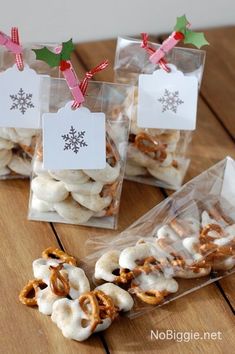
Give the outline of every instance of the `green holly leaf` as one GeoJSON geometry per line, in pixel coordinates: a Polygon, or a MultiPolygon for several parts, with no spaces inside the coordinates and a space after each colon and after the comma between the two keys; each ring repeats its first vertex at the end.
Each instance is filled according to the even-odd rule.
{"type": "Polygon", "coordinates": [[[70,41],[64,42],[62,44],[62,49],[60,54],[61,56],[61,60],[69,60],[71,56],[71,54],[74,50],[74,45],[72,41],[72,39],[68,40],[70,41]]]}
{"type": "Polygon", "coordinates": [[[184,15],[180,17],[177,17],[177,21],[175,26],[174,29],[176,32],[180,32],[184,34],[186,29],[187,24],[188,26],[188,21],[185,15],[184,15]]]}
{"type": "Polygon", "coordinates": [[[48,48],[45,47],[41,49],[31,49],[35,52],[36,56],[36,59],[39,60],[45,61],[50,67],[55,67],[60,65],[60,54],[56,54],[50,51],[48,48]]]}
{"type": "Polygon", "coordinates": [[[49,66],[54,67],[55,67],[59,66],[61,61],[64,60],[69,60],[71,56],[71,52],[74,50],[74,46],[71,38],[69,41],[65,42],[62,43],[62,48],[61,52],[57,54],[51,51],[47,48],[45,47],[41,49],[33,49],[36,55],[36,59],[39,60],[45,61],[49,66]]]}
{"type": "Polygon", "coordinates": [[[204,35],[204,33],[200,32],[194,32],[190,30],[186,30],[184,41],[185,44],[192,44],[198,48],[200,49],[201,47],[205,45],[209,45],[209,43],[206,39],[204,35]]]}

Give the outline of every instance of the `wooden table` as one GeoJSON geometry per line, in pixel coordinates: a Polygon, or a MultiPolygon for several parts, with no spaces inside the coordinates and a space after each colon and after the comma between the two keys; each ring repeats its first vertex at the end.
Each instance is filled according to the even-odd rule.
{"type": "MultiPolygon", "coordinates": [[[[36,354],[111,353],[155,353],[159,351],[166,353],[225,353],[232,352],[235,345],[234,332],[235,286],[235,274],[175,301],[142,317],[133,320],[119,319],[105,332],[94,336],[84,343],[79,343],[65,339],[49,317],[41,315],[38,311],[22,306],[18,300],[18,293],[27,280],[32,278],[32,261],[40,256],[42,250],[49,246],[57,246],[79,258],[84,256],[84,243],[88,237],[113,232],[77,226],[27,221],[27,214],[29,187],[28,181],[20,180],[16,181],[1,181],[0,186],[1,195],[0,204],[1,245],[0,252],[1,276],[1,291],[0,352],[4,354],[36,354]],[[160,331],[173,330],[177,331],[222,332],[220,340],[193,340],[189,342],[161,341],[151,340],[150,331],[160,331]]],[[[228,155],[235,157],[235,26],[205,31],[211,45],[207,49],[207,60],[199,103],[198,120],[198,127],[193,139],[191,155],[192,162],[187,175],[187,181],[228,155]]],[[[118,232],[122,230],[166,197],[169,191],[125,181],[122,196],[120,222],[118,232]]],[[[78,73],[82,74],[105,58],[109,59],[111,68],[95,76],[97,80],[112,81],[113,77],[112,67],[116,43],[114,39],[77,45],[74,60],[78,73]]],[[[164,38],[154,38],[159,41],[164,38]]]]}

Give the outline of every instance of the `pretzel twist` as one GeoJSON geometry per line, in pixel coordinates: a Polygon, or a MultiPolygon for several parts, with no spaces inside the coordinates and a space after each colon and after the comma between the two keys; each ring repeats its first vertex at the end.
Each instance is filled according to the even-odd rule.
{"type": "Polygon", "coordinates": [[[36,147],[36,156],[38,160],[43,161],[43,148],[42,141],[38,142],[38,143],[36,147]]]}
{"type": "Polygon", "coordinates": [[[148,274],[153,271],[160,270],[161,270],[161,265],[157,261],[155,257],[151,256],[142,260],[139,265],[138,265],[131,271],[127,269],[121,268],[120,269],[119,275],[116,277],[115,282],[125,284],[130,282],[134,277],[139,275],[144,272],[144,273],[148,274]]]}
{"type": "Polygon", "coordinates": [[[55,295],[62,296],[66,296],[69,294],[70,288],[69,282],[67,278],[60,273],[60,272],[63,268],[63,264],[62,263],[57,266],[50,266],[51,273],[50,278],[50,287],[52,291],[55,295]]]}
{"type": "Polygon", "coordinates": [[[120,160],[120,155],[116,146],[114,142],[111,138],[110,136],[106,135],[106,160],[113,166],[115,166],[117,162],[121,161],[120,160]]]}
{"type": "Polygon", "coordinates": [[[134,274],[133,272],[129,270],[124,268],[120,268],[120,271],[118,276],[116,276],[115,281],[116,283],[120,283],[124,284],[128,283],[134,278],[134,274]]]}
{"type": "Polygon", "coordinates": [[[224,232],[221,226],[217,224],[209,224],[202,228],[202,229],[200,233],[200,242],[202,243],[206,243],[214,239],[213,237],[209,236],[209,232],[214,231],[218,234],[218,237],[220,237],[224,235],[224,232]]]}
{"type": "Polygon", "coordinates": [[[131,287],[134,291],[134,292],[139,299],[144,302],[151,305],[157,305],[163,301],[165,297],[170,293],[166,291],[167,290],[159,291],[154,289],[150,289],[146,291],[143,291],[136,286],[135,285],[131,287]]]}
{"type": "Polygon", "coordinates": [[[39,287],[45,285],[45,283],[41,280],[33,279],[35,280],[30,280],[24,287],[21,291],[19,295],[19,299],[22,304],[29,306],[35,306],[37,305],[37,301],[36,297],[37,291],[39,287]],[[30,296],[30,292],[31,294],[33,290],[34,294],[34,296],[32,297],[30,296]]]}
{"type": "Polygon", "coordinates": [[[201,230],[200,237],[200,245],[199,250],[201,254],[205,256],[207,261],[212,262],[216,260],[222,260],[227,257],[235,255],[235,241],[230,242],[230,246],[219,246],[217,245],[213,242],[214,238],[209,235],[209,232],[214,231],[218,233],[218,237],[224,236],[224,232],[221,226],[217,224],[208,224],[201,230]]]}
{"type": "Polygon", "coordinates": [[[160,264],[155,257],[151,256],[146,258],[133,270],[133,272],[135,276],[138,275],[143,272],[147,274],[148,274],[153,271],[160,270],[161,270],[161,266],[160,264]]]}
{"type": "Polygon", "coordinates": [[[48,259],[51,258],[55,258],[62,262],[67,263],[71,265],[77,266],[76,265],[77,263],[75,258],[69,255],[63,251],[59,249],[51,247],[50,247],[46,249],[42,252],[42,258],[48,259]]]}
{"type": "Polygon", "coordinates": [[[199,273],[202,268],[207,268],[211,267],[211,263],[206,259],[205,261],[205,259],[199,262],[196,262],[189,265],[187,264],[186,263],[184,259],[181,255],[175,255],[174,253],[170,254],[175,258],[169,262],[173,267],[177,267],[182,268],[182,269],[187,271],[188,270],[192,271],[195,273],[199,273]]]}
{"type": "Polygon", "coordinates": [[[134,144],[141,152],[146,153],[155,153],[155,159],[161,161],[159,162],[163,162],[166,158],[167,156],[166,149],[166,144],[161,143],[159,140],[157,140],[153,137],[146,133],[142,132],[142,133],[136,135],[135,137],[134,144]]]}
{"type": "Polygon", "coordinates": [[[110,185],[105,185],[102,190],[102,197],[106,197],[108,196],[112,197],[112,201],[108,208],[107,208],[105,212],[105,216],[112,216],[117,214],[119,209],[119,201],[117,198],[118,192],[119,194],[119,189],[121,185],[121,181],[117,181],[110,185]]]}
{"type": "Polygon", "coordinates": [[[98,300],[100,312],[100,318],[102,319],[109,318],[113,321],[117,316],[117,312],[118,310],[117,308],[114,304],[112,298],[100,290],[94,290],[94,294],[98,300]]]}
{"type": "Polygon", "coordinates": [[[87,292],[79,297],[79,304],[82,310],[88,317],[91,322],[91,331],[94,332],[98,324],[102,323],[100,316],[99,304],[97,299],[94,293],[92,292],[87,292]],[[90,310],[88,306],[88,305],[90,305],[90,310]]]}
{"type": "Polygon", "coordinates": [[[98,324],[101,324],[104,319],[109,318],[113,321],[117,315],[117,309],[114,304],[110,296],[106,295],[105,293],[100,290],[93,290],[95,291],[88,292],[80,296],[78,301],[80,306],[82,310],[88,317],[91,322],[91,331],[94,332],[98,324]]]}

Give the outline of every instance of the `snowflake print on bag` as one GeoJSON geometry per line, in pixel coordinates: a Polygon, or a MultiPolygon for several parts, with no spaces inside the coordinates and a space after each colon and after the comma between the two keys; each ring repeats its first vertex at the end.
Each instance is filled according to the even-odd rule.
{"type": "Polygon", "coordinates": [[[64,150],[71,150],[76,154],[79,152],[80,148],[88,146],[86,142],[84,141],[85,131],[81,131],[79,132],[74,129],[72,125],[69,132],[69,133],[61,136],[64,141],[65,141],[64,150]]]}
{"type": "Polygon", "coordinates": [[[169,111],[173,111],[171,112],[177,113],[177,110],[178,106],[184,103],[179,97],[179,91],[170,92],[169,90],[165,89],[164,95],[160,98],[158,100],[161,104],[162,102],[162,112],[169,111]]]}
{"type": "Polygon", "coordinates": [[[18,93],[14,95],[10,95],[10,99],[11,98],[13,102],[11,107],[10,110],[19,110],[23,115],[28,110],[26,109],[34,108],[34,104],[32,102],[32,98],[33,96],[34,95],[25,93],[23,89],[21,87],[18,93]]]}

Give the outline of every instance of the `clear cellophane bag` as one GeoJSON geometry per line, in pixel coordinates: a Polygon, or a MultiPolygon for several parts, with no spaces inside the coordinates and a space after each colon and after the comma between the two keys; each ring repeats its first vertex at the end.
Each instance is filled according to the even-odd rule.
{"type": "MultiPolygon", "coordinates": [[[[43,165],[42,136],[39,136],[33,161],[31,185],[31,191],[29,207],[29,220],[35,220],[76,224],[106,228],[113,229],[117,229],[118,216],[121,192],[124,175],[129,128],[133,102],[133,87],[129,85],[90,81],[88,85],[88,89],[83,106],[88,108],[92,112],[101,112],[105,113],[106,119],[106,168],[102,170],[94,170],[92,179],[82,170],[64,170],[56,171],[44,170],[43,165]],[[34,187],[36,179],[45,177],[53,181],[60,181],[66,190],[64,196],[59,203],[54,203],[54,197],[50,200],[43,200],[40,193],[34,187]]],[[[64,79],[51,79],[50,90],[50,112],[56,112],[68,102],[72,100],[72,96],[64,79]]]]}
{"type": "MultiPolygon", "coordinates": [[[[12,127],[0,127],[0,179],[30,178],[31,170],[31,163],[35,148],[36,137],[38,133],[38,130],[12,127]]],[[[43,78],[45,74],[52,77],[59,77],[59,69],[50,67],[49,65],[42,61],[36,60],[36,56],[32,49],[39,49],[45,46],[52,50],[54,50],[58,45],[54,44],[30,43],[23,46],[23,59],[24,65],[26,65],[37,72],[42,78],[40,87],[41,105],[41,110],[46,111],[47,109],[46,104],[49,91],[48,80],[44,81],[43,78]]],[[[12,67],[15,63],[15,56],[3,47],[0,47],[0,73],[12,67]]]]}
{"type": "MultiPolygon", "coordinates": [[[[190,162],[190,158],[189,154],[190,150],[189,146],[192,135],[192,131],[180,130],[146,129],[138,127],[137,122],[138,90],[138,79],[140,74],[151,74],[160,67],[151,63],[149,59],[149,54],[141,46],[141,40],[125,37],[119,37],[117,41],[116,54],[114,66],[115,76],[115,81],[121,83],[128,83],[136,86],[134,98],[134,104],[132,120],[130,131],[125,178],[131,180],[143,183],[175,190],[181,186],[188,167],[190,162]],[[157,145],[165,145],[164,159],[159,152],[154,153],[146,151],[140,150],[137,141],[143,138],[142,142],[148,146],[149,143],[157,145]]],[[[186,75],[193,75],[197,77],[200,86],[204,68],[205,52],[201,50],[175,47],[165,57],[168,63],[172,64],[186,75]]],[[[150,42],[149,46],[155,49],[159,48],[160,44],[150,42]]]]}
{"type": "Polygon", "coordinates": [[[223,160],[186,184],[176,192],[151,210],[119,235],[113,236],[91,237],[86,244],[86,256],[81,262],[94,287],[107,282],[112,282],[129,292],[133,297],[134,305],[128,316],[135,317],[187,294],[235,272],[235,189],[234,185],[235,171],[235,161],[229,157],[223,160]]]}

